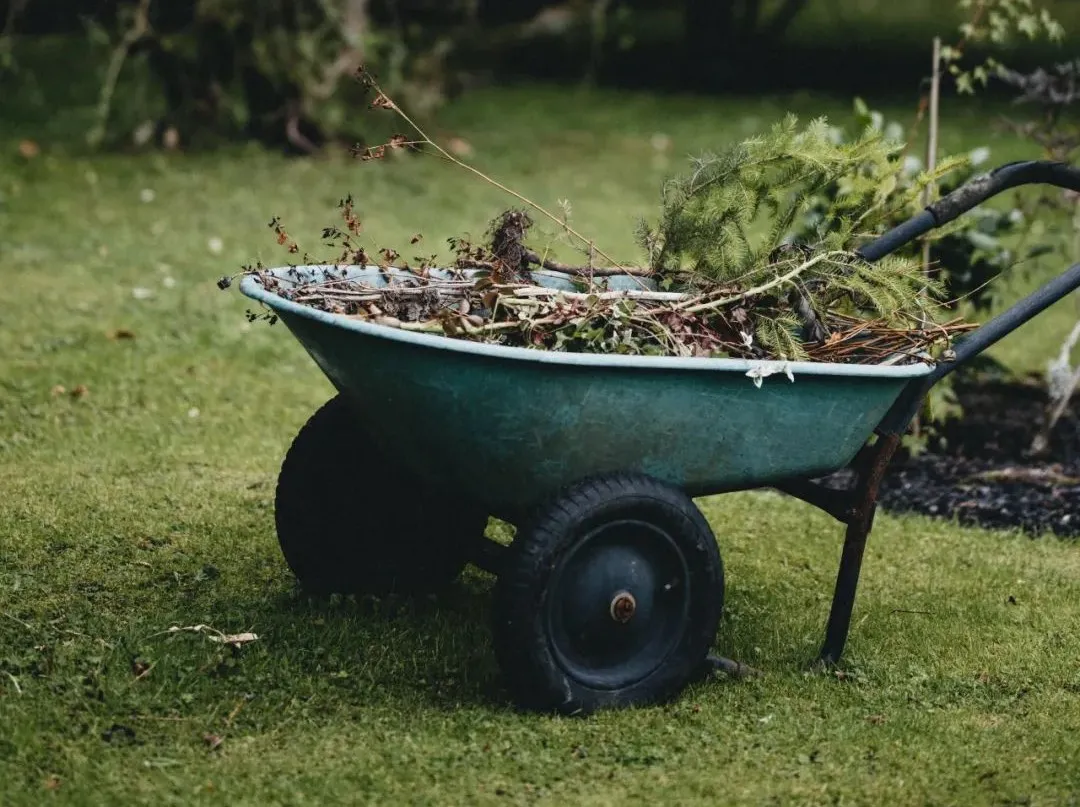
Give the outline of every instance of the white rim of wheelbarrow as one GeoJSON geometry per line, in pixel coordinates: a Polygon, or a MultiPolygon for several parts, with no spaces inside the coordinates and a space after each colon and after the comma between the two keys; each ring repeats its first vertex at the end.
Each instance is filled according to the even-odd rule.
{"type": "MultiPolygon", "coordinates": [[[[436,349],[487,357],[563,365],[594,367],[741,372],[756,380],[771,375],[802,375],[889,378],[914,378],[926,375],[934,369],[930,363],[916,363],[905,365],[874,365],[698,357],[680,357],[561,352],[512,346],[494,345],[381,325],[331,313],[290,301],[266,289],[253,274],[244,275],[239,285],[241,293],[268,306],[278,312],[284,312],[346,330],[393,341],[436,349]]],[[[302,265],[262,269],[261,271],[285,282],[296,282],[288,276],[295,272],[325,273],[328,269],[372,271],[381,271],[377,266],[302,265]]]]}

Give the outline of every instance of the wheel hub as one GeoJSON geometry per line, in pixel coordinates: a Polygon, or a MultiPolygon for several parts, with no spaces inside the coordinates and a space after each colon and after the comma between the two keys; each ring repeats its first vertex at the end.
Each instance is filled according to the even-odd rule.
{"type": "Polygon", "coordinates": [[[642,521],[627,520],[608,523],[583,536],[563,557],[553,571],[546,607],[551,649],[556,660],[565,672],[588,686],[606,689],[623,688],[651,674],[680,642],[690,601],[688,587],[678,583],[690,578],[686,562],[672,539],[658,526],[642,521]]]}

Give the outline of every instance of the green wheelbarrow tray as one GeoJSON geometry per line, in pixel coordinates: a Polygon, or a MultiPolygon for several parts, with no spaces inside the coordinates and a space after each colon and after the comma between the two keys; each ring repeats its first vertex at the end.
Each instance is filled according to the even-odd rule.
{"type": "MultiPolygon", "coordinates": [[[[279,541],[291,568],[307,588],[380,592],[393,584],[410,591],[429,591],[454,578],[467,561],[496,574],[493,630],[495,655],[514,698],[521,705],[569,713],[654,702],[672,697],[697,675],[715,636],[723,599],[723,568],[711,528],[692,502],[695,497],[769,486],[820,508],[846,526],[844,545],[819,662],[838,663],[846,643],[865,544],[873,522],[879,484],[897,447],[932,385],[1080,286],[1080,263],[959,341],[947,362],[887,366],[580,354],[488,345],[364,322],[290,302],[272,287],[324,278],[328,266],[272,269],[270,289],[251,274],[240,283],[241,292],[273,309],[339,392],[296,436],[282,466],[274,506],[279,541]],[[511,546],[500,545],[481,534],[491,514],[519,527],[511,546]],[[838,487],[825,477],[848,467],[854,482],[838,487]],[[350,495],[326,496],[328,486],[350,495]]],[[[857,251],[874,262],[1007,189],[1025,184],[1048,184],[1080,192],[1080,170],[1061,163],[1036,161],[1009,164],[976,178],[857,251]]],[[[348,267],[347,275],[376,284],[387,282],[376,267],[348,267]]],[[[573,289],[567,277],[537,271],[536,283],[573,289]]],[[[626,287],[637,280],[612,278],[612,288],[626,287]]]]}
{"type": "MultiPolygon", "coordinates": [[[[363,421],[378,425],[369,438],[428,484],[446,486],[504,520],[514,522],[568,485],[583,478],[621,471],[645,473],[698,496],[766,485],[791,478],[820,476],[848,465],[911,379],[928,375],[931,365],[873,366],[564,353],[484,344],[377,325],[293,303],[266,290],[251,275],[241,282],[241,291],[272,308],[363,421]]],[[[272,270],[281,284],[324,280],[325,267],[272,270]]],[[[349,278],[383,286],[379,268],[348,269],[349,278]]],[[[549,287],[563,284],[538,274],[534,280],[549,287]]]]}

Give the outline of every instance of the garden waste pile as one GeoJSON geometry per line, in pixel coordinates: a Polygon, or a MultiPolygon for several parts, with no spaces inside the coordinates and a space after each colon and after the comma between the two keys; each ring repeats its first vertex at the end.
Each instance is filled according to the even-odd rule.
{"type": "MultiPolygon", "coordinates": [[[[941,284],[919,259],[920,244],[871,264],[860,257],[856,248],[923,207],[925,188],[962,164],[948,159],[932,174],[906,171],[902,147],[870,129],[852,142],[841,142],[823,119],[800,128],[791,116],[763,135],[693,160],[690,171],[664,184],[659,221],[638,223],[635,236],[645,259],[634,266],[614,261],[570,227],[569,222],[532,205],[560,227],[555,237],[581,250],[581,265],[569,265],[547,258],[552,236],[529,243],[535,225],[528,209],[507,209],[492,221],[483,244],[450,238],[452,258],[440,263],[436,255],[404,262],[395,248],[370,249],[351,196],[339,202],[342,224],[324,229],[323,239],[337,250],[332,262],[303,261],[284,278],[259,267],[247,268],[268,290],[299,304],[377,325],[491,344],[542,350],[633,355],[882,364],[934,361],[957,334],[975,326],[942,315],[941,284]],[[313,283],[301,269],[317,265],[323,270],[313,283]],[[377,273],[356,277],[356,267],[378,268],[377,273]]],[[[392,149],[422,150],[432,142],[397,136],[385,145],[364,151],[364,159],[381,159],[392,149]]],[[[276,218],[269,225],[292,254],[299,250],[276,218]]]]}

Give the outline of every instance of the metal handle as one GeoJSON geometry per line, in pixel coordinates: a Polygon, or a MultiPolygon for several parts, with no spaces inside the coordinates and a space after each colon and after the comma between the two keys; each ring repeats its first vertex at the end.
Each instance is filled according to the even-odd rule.
{"type": "Polygon", "coordinates": [[[926,394],[939,380],[974,358],[1054,304],[1080,287],[1080,264],[1075,264],[1031,294],[956,342],[953,359],[939,362],[927,376],[912,380],[876,429],[880,434],[902,434],[916,415],[926,394]]]}
{"type": "MultiPolygon", "coordinates": [[[[1066,163],[1046,161],[1026,161],[1006,164],[965,184],[907,221],[859,249],[858,253],[867,261],[877,260],[932,229],[955,219],[984,201],[1008,189],[1027,184],[1045,184],[1080,192],[1080,170],[1066,163]]],[[[957,341],[953,359],[939,363],[929,375],[911,382],[882,421],[877,430],[880,434],[902,434],[916,414],[925,395],[935,383],[1080,287],[1080,264],[1076,264],[971,333],[957,341]]]]}
{"type": "Polygon", "coordinates": [[[972,180],[926,208],[934,215],[936,226],[940,226],[955,219],[984,201],[1008,189],[1027,184],[1043,184],[1080,192],[1080,169],[1063,162],[1041,161],[1024,161],[1004,164],[987,175],[972,180]]]}
{"type": "Polygon", "coordinates": [[[932,384],[966,362],[972,359],[1080,287],[1080,264],[1075,264],[1028,296],[1013,305],[969,334],[957,340],[953,358],[949,361],[939,363],[928,378],[932,384]]]}
{"type": "Polygon", "coordinates": [[[865,260],[873,262],[891,253],[929,231],[953,220],[990,198],[1012,188],[1029,184],[1045,184],[1080,192],[1080,169],[1064,162],[1044,161],[1024,161],[1005,164],[989,173],[969,181],[910,219],[856,250],[865,260]]]}

